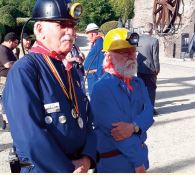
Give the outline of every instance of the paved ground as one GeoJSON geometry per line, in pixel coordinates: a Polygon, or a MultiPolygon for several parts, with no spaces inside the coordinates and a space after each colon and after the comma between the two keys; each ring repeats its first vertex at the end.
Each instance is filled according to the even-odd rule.
{"type": "Polygon", "coordinates": [[[161,72],[158,78],[158,82],[157,97],[156,103],[157,111],[161,114],[155,118],[155,123],[149,131],[148,138],[148,143],[150,151],[150,155],[151,167],[149,172],[162,173],[195,173],[195,151],[194,153],[195,146],[195,81],[195,61],[189,60],[185,62],[181,60],[161,58],[161,72]]]}
{"type": "MultiPolygon", "coordinates": [[[[195,173],[195,127],[195,61],[188,60],[184,61],[179,59],[167,58],[161,58],[161,71],[158,78],[158,84],[156,106],[157,110],[160,114],[155,119],[155,124],[151,128],[148,133],[148,139],[147,143],[149,147],[150,155],[149,153],[150,163],[150,173],[195,173]]],[[[0,130],[0,173],[10,172],[7,160],[8,150],[12,143],[11,139],[10,134],[7,130],[5,131],[0,130]]],[[[87,41],[85,36],[80,36],[77,40],[81,42],[80,43],[81,48],[86,54],[88,49],[87,41]]]]}

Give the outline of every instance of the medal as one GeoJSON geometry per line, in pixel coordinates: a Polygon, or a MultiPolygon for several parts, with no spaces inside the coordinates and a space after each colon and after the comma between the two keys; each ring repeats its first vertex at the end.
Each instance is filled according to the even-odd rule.
{"type": "Polygon", "coordinates": [[[75,109],[73,108],[71,112],[74,119],[75,117],[75,119],[78,118],[78,115],[75,109]]]}
{"type": "Polygon", "coordinates": [[[86,111],[88,111],[88,106],[89,104],[87,100],[86,105],[86,111]]]}
{"type": "Polygon", "coordinates": [[[84,124],[83,121],[83,120],[80,116],[77,120],[79,126],[82,130],[84,124]]]}
{"type": "Polygon", "coordinates": [[[78,86],[79,88],[80,86],[80,84],[77,80],[76,82],[78,86]]]}
{"type": "Polygon", "coordinates": [[[47,124],[51,124],[53,120],[51,116],[46,116],[45,119],[45,123],[47,124]]]}
{"type": "Polygon", "coordinates": [[[66,116],[62,115],[58,118],[59,122],[59,123],[63,124],[66,123],[66,116]]]}

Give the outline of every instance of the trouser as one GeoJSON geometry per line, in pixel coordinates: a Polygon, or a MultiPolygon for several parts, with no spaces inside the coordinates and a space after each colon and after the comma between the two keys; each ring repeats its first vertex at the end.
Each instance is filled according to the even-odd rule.
{"type": "Polygon", "coordinates": [[[95,84],[98,79],[97,75],[94,73],[93,74],[89,74],[87,77],[88,87],[88,92],[90,98],[92,93],[92,92],[94,84],[95,84]]]}
{"type": "Polygon", "coordinates": [[[150,99],[153,106],[154,108],[155,104],[156,90],[157,86],[156,85],[157,79],[157,75],[155,74],[151,74],[137,73],[137,76],[143,80],[145,85],[147,88],[150,99]]]}
{"type": "Polygon", "coordinates": [[[2,95],[4,87],[5,87],[6,77],[0,77],[0,124],[3,129],[7,128],[6,127],[6,123],[8,123],[7,120],[7,118],[4,111],[2,99],[2,95]]]}

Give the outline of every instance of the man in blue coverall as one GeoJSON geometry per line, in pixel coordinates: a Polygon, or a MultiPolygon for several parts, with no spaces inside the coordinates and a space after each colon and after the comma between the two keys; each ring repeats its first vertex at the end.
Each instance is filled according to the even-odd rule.
{"type": "Polygon", "coordinates": [[[94,86],[91,98],[91,105],[94,116],[94,122],[97,138],[97,151],[98,149],[100,159],[97,165],[97,172],[102,173],[131,173],[135,172],[140,173],[145,172],[145,170],[149,168],[148,154],[148,150],[145,142],[147,137],[146,132],[153,123],[153,110],[146,87],[141,79],[134,76],[137,68],[136,55],[136,47],[132,43],[129,36],[131,36],[127,29],[123,28],[117,28],[108,32],[104,39],[103,50],[105,53],[105,57],[103,65],[105,73],[97,82],[94,86]]]}
{"type": "Polygon", "coordinates": [[[32,47],[29,54],[26,55],[17,62],[10,71],[8,75],[6,84],[3,95],[3,102],[10,126],[11,132],[18,157],[20,161],[21,169],[22,173],[28,172],[55,173],[53,172],[69,173],[73,172],[78,173],[82,172],[86,173],[90,167],[92,169],[95,162],[96,152],[96,139],[92,127],[92,121],[89,114],[88,100],[82,90],[77,72],[65,58],[68,53],[71,49],[73,44],[75,33],[74,27],[75,25],[75,14],[70,15],[69,10],[73,10],[81,5],[77,3],[75,8],[74,4],[70,7],[66,0],[37,0],[33,9],[32,18],[35,22],[34,27],[34,31],[36,38],[36,42],[32,47]]]}
{"type": "Polygon", "coordinates": [[[104,57],[104,55],[102,51],[103,45],[103,38],[98,34],[99,28],[95,23],[91,23],[87,25],[86,30],[85,30],[89,41],[92,45],[91,44],[91,48],[84,62],[84,67],[85,71],[88,75],[87,74],[88,90],[89,96],[91,96],[91,94],[94,84],[101,76],[103,74],[102,65],[104,57]]]}

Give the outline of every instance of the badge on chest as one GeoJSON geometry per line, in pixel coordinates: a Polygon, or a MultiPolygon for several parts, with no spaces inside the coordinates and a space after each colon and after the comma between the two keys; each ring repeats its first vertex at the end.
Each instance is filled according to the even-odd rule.
{"type": "Polygon", "coordinates": [[[45,111],[48,115],[49,114],[56,112],[60,112],[60,107],[59,102],[54,102],[56,103],[49,103],[44,105],[45,111]]]}

